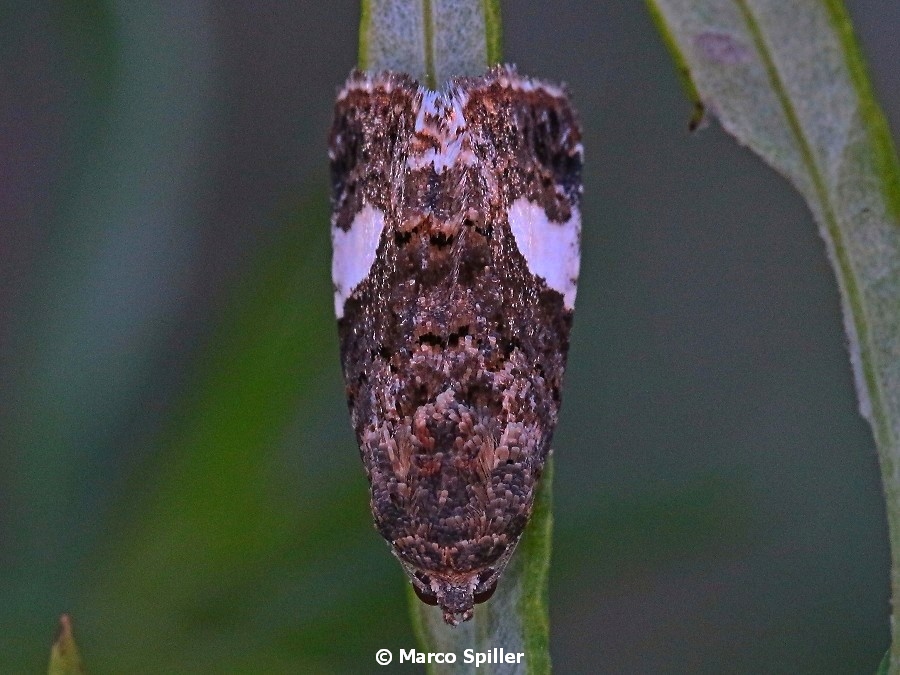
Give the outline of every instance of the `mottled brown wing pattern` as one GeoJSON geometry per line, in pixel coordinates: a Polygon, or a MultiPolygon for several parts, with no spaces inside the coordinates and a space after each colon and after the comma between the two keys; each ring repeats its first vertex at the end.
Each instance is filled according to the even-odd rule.
{"type": "Polygon", "coordinates": [[[580,128],[563,90],[518,76],[512,68],[495,68],[482,78],[459,79],[439,93],[421,87],[405,75],[353,73],[338,99],[330,143],[333,190],[333,275],[343,368],[352,420],[371,487],[371,503],[376,525],[405,568],[421,598],[441,605],[449,624],[471,617],[474,603],[491,593],[527,522],[558,414],[579,265],[581,172],[580,128]]]}

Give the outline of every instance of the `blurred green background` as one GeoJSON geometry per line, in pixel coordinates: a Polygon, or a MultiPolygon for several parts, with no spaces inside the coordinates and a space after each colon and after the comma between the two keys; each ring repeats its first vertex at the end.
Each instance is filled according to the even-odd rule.
{"type": "MultiPolygon", "coordinates": [[[[376,649],[413,647],[402,572],[370,524],[366,486],[343,400],[329,278],[326,136],[334,93],[356,59],[358,7],[356,2],[145,2],[62,0],[46,3],[5,1],[0,14],[0,674],[44,671],[58,615],[70,611],[89,672],[370,672],[376,649]]],[[[550,591],[553,658],[558,672],[872,673],[888,644],[888,551],[876,456],[869,430],[858,415],[833,278],[807,208],[786,183],[712,125],[696,135],[686,132],[690,107],[643,3],[547,2],[503,2],[506,58],[527,73],[568,82],[583,119],[587,154],[582,275],[562,420],[556,436],[555,532],[550,591]]],[[[895,132],[900,128],[900,5],[879,0],[848,2],[878,94],[895,132]]]]}

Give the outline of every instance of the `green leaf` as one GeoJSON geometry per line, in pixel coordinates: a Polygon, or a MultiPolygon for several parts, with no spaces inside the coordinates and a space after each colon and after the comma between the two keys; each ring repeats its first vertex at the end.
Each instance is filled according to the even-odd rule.
{"type": "Polygon", "coordinates": [[[547,673],[551,670],[549,652],[548,583],[552,536],[552,494],[553,462],[551,457],[545,468],[532,516],[517,550],[500,580],[495,594],[486,602],[476,606],[473,619],[453,628],[443,621],[441,608],[421,603],[410,586],[409,594],[414,624],[422,649],[429,652],[453,652],[459,657],[455,665],[432,665],[432,673],[478,673],[507,672],[509,666],[499,669],[489,665],[462,664],[465,649],[484,653],[500,647],[507,653],[524,653],[520,663],[526,667],[524,671],[514,668],[516,672],[547,673]]]}
{"type": "Polygon", "coordinates": [[[373,71],[388,70],[407,72],[433,89],[453,77],[481,75],[488,66],[500,60],[500,13],[498,0],[363,0],[361,14],[359,68],[373,71]]]}
{"type": "MultiPolygon", "coordinates": [[[[517,551],[506,569],[492,598],[476,608],[473,619],[456,627],[445,625],[440,608],[424,605],[409,588],[413,624],[423,650],[456,653],[459,662],[452,666],[431,665],[434,671],[491,673],[495,670],[491,665],[462,664],[465,649],[484,652],[500,646],[508,653],[523,653],[527,673],[550,672],[547,586],[552,532],[552,460],[545,469],[532,517],[517,551]]],[[[452,77],[482,74],[490,64],[500,61],[500,10],[497,0],[363,0],[360,34],[360,68],[377,71],[386,69],[407,72],[434,88],[452,77]]]]}
{"type": "Polygon", "coordinates": [[[79,652],[73,636],[70,618],[66,615],[61,615],[60,620],[59,634],[52,647],[48,671],[48,675],[81,675],[84,670],[79,652]]]}
{"type": "Polygon", "coordinates": [[[785,3],[781,0],[647,0],[680,67],[688,74],[695,99],[721,122],[723,127],[791,181],[805,198],[820,229],[838,281],[861,412],[871,424],[879,454],[887,509],[893,564],[892,587],[894,606],[891,672],[900,672],[900,602],[900,410],[900,169],[886,121],[873,96],[864,65],[846,10],[838,0],[823,0],[785,3]]]}

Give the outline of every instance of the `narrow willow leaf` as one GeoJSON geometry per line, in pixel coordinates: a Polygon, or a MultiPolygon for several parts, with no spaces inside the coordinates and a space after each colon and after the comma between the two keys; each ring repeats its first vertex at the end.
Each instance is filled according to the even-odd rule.
{"type": "Polygon", "coordinates": [[[81,675],[84,671],[80,655],[73,636],[70,618],[66,615],[62,615],[60,619],[59,635],[52,646],[48,671],[48,675],[81,675]]]}
{"type": "Polygon", "coordinates": [[[879,454],[887,509],[893,562],[894,634],[890,672],[900,672],[900,603],[900,431],[900,171],[887,124],[874,99],[846,11],[838,0],[823,0],[785,3],[781,0],[647,0],[650,7],[680,66],[688,73],[695,97],[740,142],[750,147],[792,182],[806,199],[821,232],[838,280],[861,413],[871,424],[879,454]]]}
{"type": "Polygon", "coordinates": [[[483,604],[477,605],[473,619],[456,627],[448,626],[443,620],[440,608],[426,605],[419,600],[410,588],[409,593],[414,623],[423,651],[434,652],[453,652],[459,658],[454,665],[432,665],[432,673],[550,673],[547,587],[552,535],[552,493],[553,461],[551,456],[547,463],[533,514],[516,553],[504,573],[492,598],[483,604]],[[519,664],[484,664],[476,669],[475,664],[462,664],[466,649],[484,653],[501,647],[508,653],[520,652],[525,655],[519,664]]]}
{"type": "Polygon", "coordinates": [[[482,74],[489,65],[500,59],[500,14],[497,0],[362,0],[359,68],[375,71],[388,70],[407,72],[434,89],[452,77],[482,74]]]}
{"type": "MultiPolygon", "coordinates": [[[[521,542],[491,599],[477,606],[472,620],[455,627],[446,625],[438,608],[425,605],[409,590],[413,622],[422,650],[430,652],[453,652],[459,659],[453,666],[432,666],[436,671],[492,673],[519,672],[545,673],[550,671],[547,587],[552,528],[552,460],[547,463],[532,517],[521,542]],[[507,652],[525,654],[521,664],[487,665],[462,664],[466,649],[486,652],[501,647],[507,652]]],[[[500,60],[500,13],[498,0],[362,0],[359,67],[375,71],[387,69],[407,72],[434,88],[455,76],[478,75],[500,60]]]]}

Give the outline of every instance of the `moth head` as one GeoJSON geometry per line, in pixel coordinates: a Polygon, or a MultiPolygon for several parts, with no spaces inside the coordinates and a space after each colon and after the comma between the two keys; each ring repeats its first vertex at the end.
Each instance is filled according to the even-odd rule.
{"type": "Polygon", "coordinates": [[[483,569],[464,573],[449,571],[445,573],[419,569],[401,559],[404,568],[412,582],[413,588],[420,600],[426,604],[441,607],[445,622],[453,626],[472,618],[475,604],[479,604],[489,600],[496,590],[498,581],[515,548],[514,544],[492,565],[483,569]]]}
{"type": "Polygon", "coordinates": [[[442,609],[444,621],[453,627],[462,621],[467,621],[472,618],[474,607],[474,590],[477,583],[477,577],[473,576],[456,580],[451,580],[438,577],[430,578],[430,586],[435,598],[442,609]]]}

